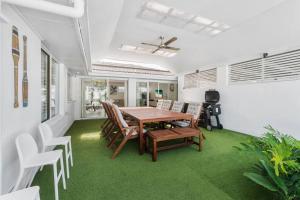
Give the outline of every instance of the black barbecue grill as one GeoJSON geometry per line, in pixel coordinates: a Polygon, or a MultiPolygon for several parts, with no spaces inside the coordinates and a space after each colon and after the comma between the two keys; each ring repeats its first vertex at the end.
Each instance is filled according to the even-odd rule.
{"type": "Polygon", "coordinates": [[[200,125],[208,130],[212,130],[212,128],[216,128],[221,129],[223,128],[222,124],[220,123],[219,116],[221,113],[221,105],[219,104],[218,103],[220,99],[220,95],[218,91],[214,90],[209,90],[205,92],[205,101],[203,104],[203,108],[200,117],[200,125]]]}

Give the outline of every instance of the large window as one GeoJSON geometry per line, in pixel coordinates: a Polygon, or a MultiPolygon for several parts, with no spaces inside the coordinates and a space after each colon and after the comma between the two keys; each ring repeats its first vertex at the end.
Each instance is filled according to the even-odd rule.
{"type": "Polygon", "coordinates": [[[159,99],[177,100],[178,98],[178,87],[177,82],[169,81],[171,82],[165,81],[160,82],[158,81],[154,82],[142,81],[138,81],[136,85],[136,106],[150,106],[155,107],[159,99]]]}
{"type": "Polygon", "coordinates": [[[53,117],[59,113],[59,77],[59,66],[57,62],[53,59],[52,58],[51,67],[51,85],[50,102],[50,107],[51,117],[53,117]]]}
{"type": "Polygon", "coordinates": [[[300,50],[296,50],[294,51],[286,52],[278,54],[256,59],[238,63],[230,65],[229,68],[229,83],[233,84],[240,83],[250,83],[276,81],[291,80],[300,79],[300,50]]]}
{"type": "Polygon", "coordinates": [[[49,80],[50,78],[50,57],[43,49],[41,52],[41,121],[43,122],[49,119],[50,115],[50,106],[49,108],[50,96],[49,92],[50,88],[49,80]]]}
{"type": "Polygon", "coordinates": [[[42,50],[41,51],[41,121],[43,122],[55,116],[59,113],[59,66],[58,62],[49,55],[46,51],[42,50]]]}
{"type": "Polygon", "coordinates": [[[212,68],[207,70],[197,71],[193,73],[187,74],[184,75],[184,89],[191,88],[214,88],[216,87],[217,77],[217,70],[216,68],[212,68]]]}
{"type": "Polygon", "coordinates": [[[99,79],[94,80],[90,79],[82,79],[82,118],[101,118],[105,117],[105,112],[102,106],[101,101],[110,100],[115,104],[121,107],[127,106],[127,80],[121,80],[99,79]]]}

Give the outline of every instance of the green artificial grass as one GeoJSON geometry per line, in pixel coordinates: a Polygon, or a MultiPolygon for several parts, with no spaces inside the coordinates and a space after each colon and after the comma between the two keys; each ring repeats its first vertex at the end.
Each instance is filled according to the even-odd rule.
{"type": "MultiPolygon", "coordinates": [[[[106,147],[106,141],[102,138],[100,138],[99,129],[102,120],[86,120],[82,121],[76,121],[69,130],[68,134],[72,136],[72,142],[74,162],[74,166],[71,170],[70,177],[67,181],[67,190],[64,191],[61,182],[59,189],[60,200],[104,200],[117,199],[140,200],[144,199],[151,200],[182,200],[187,199],[191,200],[195,199],[200,200],[264,200],[273,199],[271,194],[267,191],[253,183],[243,176],[243,172],[249,171],[256,160],[253,155],[238,151],[232,147],[248,140],[249,136],[227,130],[204,131],[206,138],[203,151],[199,153],[195,147],[185,147],[167,151],[159,152],[157,162],[152,162],[150,154],[139,155],[137,141],[133,140],[128,143],[115,160],[111,160],[112,151],[106,147]]],[[[38,173],[34,181],[33,185],[40,185],[41,200],[54,200],[53,176],[52,167],[47,165],[44,170],[38,173]]]]}

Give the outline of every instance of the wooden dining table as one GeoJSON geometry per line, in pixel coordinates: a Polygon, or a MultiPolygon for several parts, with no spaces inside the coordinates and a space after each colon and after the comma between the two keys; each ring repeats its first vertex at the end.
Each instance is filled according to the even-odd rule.
{"type": "Polygon", "coordinates": [[[193,115],[184,113],[175,112],[159,109],[158,109],[151,107],[122,107],[120,109],[124,115],[126,115],[133,118],[138,121],[139,129],[139,151],[141,155],[144,154],[145,150],[145,144],[144,129],[144,125],[145,123],[158,122],[164,122],[176,120],[190,120],[192,124],[191,123],[192,127],[194,124],[193,115]]]}

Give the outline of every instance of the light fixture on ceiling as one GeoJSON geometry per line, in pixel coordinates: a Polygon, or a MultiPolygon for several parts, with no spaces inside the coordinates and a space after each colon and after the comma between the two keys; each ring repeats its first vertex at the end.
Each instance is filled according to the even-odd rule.
{"type": "Polygon", "coordinates": [[[179,9],[172,7],[170,7],[152,0],[148,0],[142,7],[141,10],[137,16],[139,18],[162,24],[169,26],[186,30],[198,34],[204,34],[214,36],[226,31],[231,27],[224,23],[198,15],[189,13],[179,9]]]}
{"type": "Polygon", "coordinates": [[[167,70],[159,65],[144,63],[132,61],[119,60],[107,58],[106,58],[104,59],[99,60],[96,64],[105,65],[119,65],[125,67],[141,67],[150,69],[165,70],[167,70]]]}

